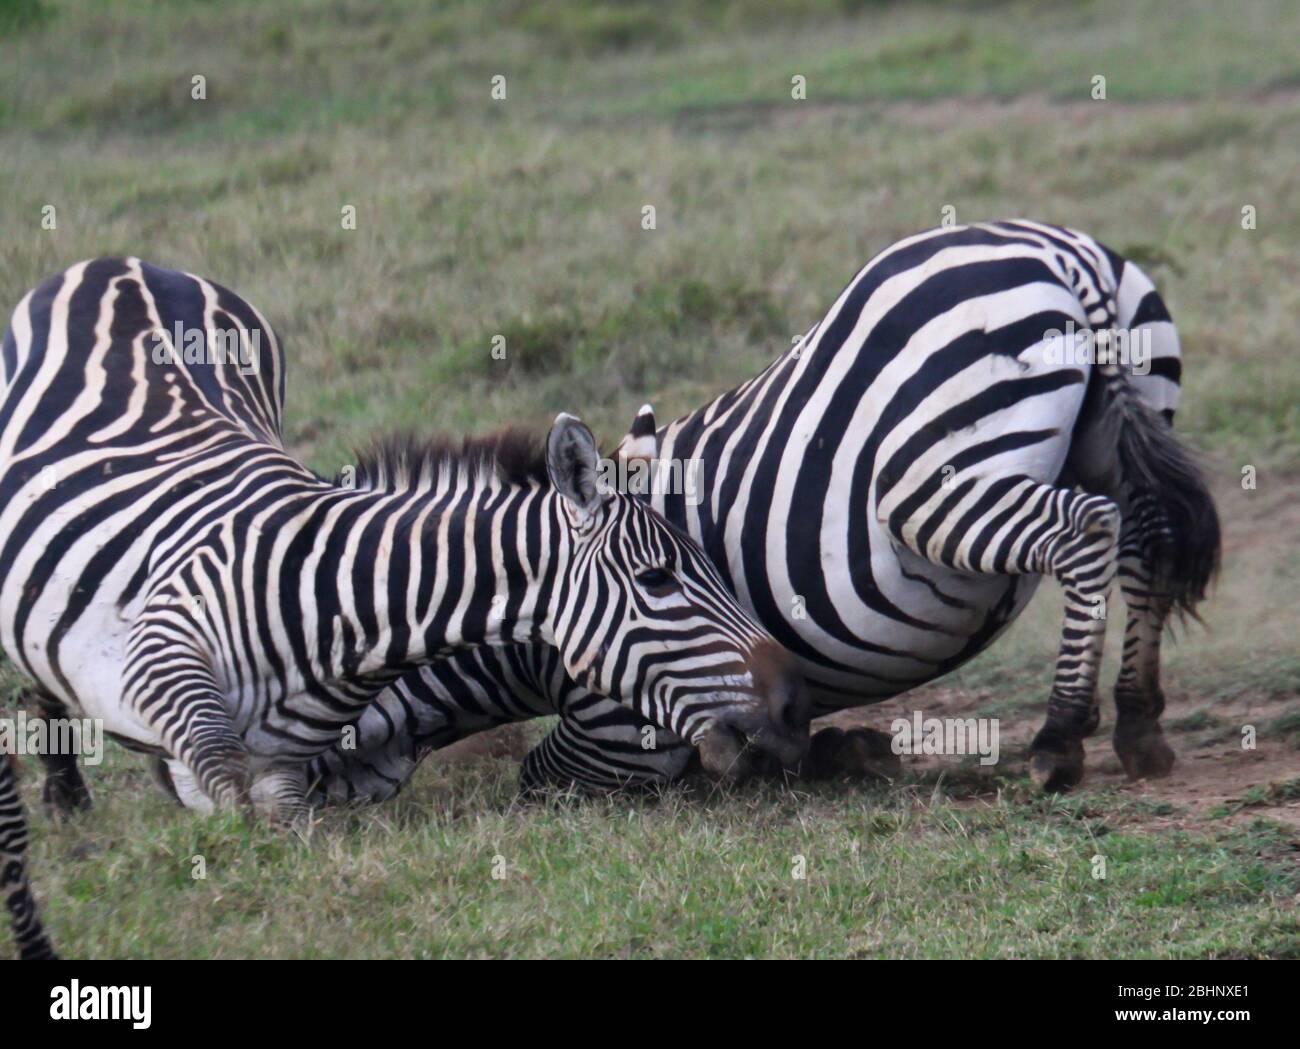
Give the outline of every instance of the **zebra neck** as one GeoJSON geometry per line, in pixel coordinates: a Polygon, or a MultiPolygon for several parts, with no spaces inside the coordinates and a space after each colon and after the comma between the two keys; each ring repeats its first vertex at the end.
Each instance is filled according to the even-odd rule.
{"type": "Polygon", "coordinates": [[[568,533],[564,526],[555,493],[537,488],[499,486],[448,498],[444,493],[433,498],[433,506],[399,502],[393,510],[398,520],[390,529],[373,520],[365,530],[353,565],[352,602],[341,602],[327,663],[348,678],[382,680],[464,648],[522,642],[554,643],[551,608],[556,579],[563,579],[570,555],[568,533]]]}

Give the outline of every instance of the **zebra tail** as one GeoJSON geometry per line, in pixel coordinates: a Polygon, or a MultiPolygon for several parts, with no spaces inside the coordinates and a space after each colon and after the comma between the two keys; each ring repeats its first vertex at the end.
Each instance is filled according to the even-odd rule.
{"type": "Polygon", "coordinates": [[[1129,507],[1141,508],[1140,542],[1143,556],[1153,570],[1155,587],[1172,601],[1175,611],[1199,620],[1196,610],[1219,569],[1221,556],[1221,528],[1217,509],[1196,455],[1179,438],[1170,423],[1140,398],[1121,363],[1098,364],[1106,385],[1105,412],[1112,416],[1122,482],[1128,494],[1129,507]]]}

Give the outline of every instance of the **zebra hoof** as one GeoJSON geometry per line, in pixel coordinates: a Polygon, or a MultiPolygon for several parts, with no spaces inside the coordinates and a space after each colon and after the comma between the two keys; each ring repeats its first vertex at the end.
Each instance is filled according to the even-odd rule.
{"type": "Polygon", "coordinates": [[[1082,780],[1084,772],[1084,750],[1081,742],[1075,741],[1054,741],[1052,749],[1041,748],[1036,740],[1030,755],[1029,773],[1032,780],[1042,792],[1057,793],[1069,791],[1082,780]]]}
{"type": "Polygon", "coordinates": [[[42,935],[36,940],[21,947],[18,956],[21,961],[58,961],[59,957],[46,937],[42,935]]]}
{"type": "Polygon", "coordinates": [[[93,806],[91,795],[84,783],[79,777],[71,781],[63,776],[51,774],[46,777],[42,790],[42,802],[49,812],[61,819],[67,819],[79,812],[85,812],[91,810],[93,806]]]}
{"type": "Polygon", "coordinates": [[[834,778],[844,765],[844,757],[849,748],[847,734],[844,730],[831,726],[814,733],[810,739],[809,751],[800,767],[800,779],[814,781],[834,778]]]}
{"type": "Polygon", "coordinates": [[[1164,777],[1171,772],[1176,762],[1176,755],[1165,739],[1159,724],[1148,723],[1131,730],[1118,723],[1113,740],[1114,748],[1127,775],[1132,780],[1164,777]]]}

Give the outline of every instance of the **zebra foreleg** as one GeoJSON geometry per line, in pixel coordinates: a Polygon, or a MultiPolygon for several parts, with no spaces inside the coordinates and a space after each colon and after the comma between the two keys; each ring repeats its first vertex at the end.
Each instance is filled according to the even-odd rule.
{"type": "Polygon", "coordinates": [[[201,811],[237,807],[250,810],[250,776],[247,750],[213,674],[211,657],[194,638],[191,616],[202,604],[170,589],[162,589],[156,602],[145,607],[129,636],[123,672],[123,703],[156,739],[171,760],[168,766],[173,789],[186,806],[201,811]]]}
{"type": "MultiPolygon", "coordinates": [[[[614,702],[587,695],[580,701],[570,704],[558,725],[524,758],[520,780],[521,794],[532,795],[568,790],[591,794],[652,788],[702,771],[693,747],[661,729],[653,729],[650,724],[614,702]]],[[[843,778],[894,781],[902,776],[901,760],[892,750],[892,736],[872,729],[827,727],[811,735],[809,752],[796,769],[785,769],[767,755],[745,753],[736,778],[752,775],[812,782],[843,778]]]]}
{"type": "Polygon", "coordinates": [[[696,749],[669,731],[658,728],[613,701],[585,693],[579,698],[566,702],[559,724],[525,756],[520,773],[520,793],[526,796],[568,790],[591,794],[609,793],[618,790],[644,789],[680,778],[689,770],[696,749]]]}
{"type": "Polygon", "coordinates": [[[964,571],[991,574],[1047,574],[1056,578],[1065,592],[1065,613],[1058,658],[1045,722],[1030,746],[1030,775],[1043,790],[1068,790],[1082,780],[1084,765],[1083,740],[1098,727],[1097,683],[1106,626],[1106,599],[1116,571],[1121,510],[1110,498],[1042,484],[1024,476],[959,482],[952,494],[939,493],[937,506],[928,503],[903,522],[887,521],[899,541],[933,562],[964,571]]]}

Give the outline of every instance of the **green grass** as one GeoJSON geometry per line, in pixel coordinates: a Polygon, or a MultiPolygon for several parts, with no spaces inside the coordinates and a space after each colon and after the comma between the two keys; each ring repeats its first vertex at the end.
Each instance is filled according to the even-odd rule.
{"type": "Polygon", "coordinates": [[[898,236],[937,223],[946,204],[963,220],[1023,214],[1080,225],[1150,266],[1179,320],[1188,358],[1185,423],[1200,444],[1222,451],[1222,473],[1300,462],[1300,375],[1290,351],[1299,228],[1288,177],[1300,161],[1300,59],[1277,43],[1300,30],[1295,5],[1262,2],[1230,15],[1214,4],[1174,5],[1154,37],[1127,5],[787,3],[755,21],[737,5],[529,5],[302,3],[291,14],[274,5],[130,2],[109,15],[87,3],[44,0],[41,18],[0,38],[1,301],[13,302],[32,284],[74,258],[119,250],[194,269],[256,294],[290,348],[290,433],[320,469],[335,469],[353,444],[384,423],[484,429],[507,417],[541,424],[559,408],[578,408],[613,435],[647,393],[671,414],[752,372],[818,318],[859,265],[898,236]],[[790,76],[808,77],[808,100],[790,99],[790,76]],[[1089,98],[1094,73],[1108,76],[1107,100],[1089,98]],[[39,228],[43,205],[57,207],[58,229],[39,228]],[[357,207],[358,229],[339,228],[344,204],[357,207]],[[1258,229],[1239,228],[1243,205],[1257,208],[1258,229]],[[506,101],[488,95],[495,74],[507,76],[506,101]],[[191,99],[192,76],[207,77],[207,99],[191,99]],[[507,336],[506,360],[491,357],[492,335],[507,336]],[[641,229],[643,205],[657,207],[657,229],[641,229]],[[1034,48],[1016,47],[1013,29],[1035,39],[1034,48]],[[703,289],[703,310],[680,308],[703,289]]]}
{"type": "MultiPolygon", "coordinates": [[[[816,320],[870,255],[955,208],[959,221],[1023,215],[1082,227],[1150,269],[1180,325],[1186,362],[1180,427],[1205,454],[1230,536],[1223,582],[1199,626],[1167,648],[1166,692],[1192,701],[1174,735],[1238,728],[1252,701],[1287,705],[1260,724],[1261,739],[1297,745],[1300,389],[1294,334],[1300,303],[1294,175],[1300,162],[1300,7],[1278,0],[1229,7],[1215,3],[779,0],[775,4],[449,2],[124,0],[0,0],[0,307],[78,258],[123,251],[203,273],[250,296],[278,327],[289,355],[287,430],[294,451],[330,474],[382,428],[484,432],[508,421],[543,426],[560,410],[575,410],[613,441],[647,398],[665,419],[752,375],[816,320]],[[1241,229],[1242,206],[1257,208],[1258,229],[1241,229]],[[807,100],[791,98],[791,77],[806,77],[807,100]],[[489,96],[495,75],[506,76],[506,101],[489,96]],[[341,229],[343,206],[356,207],[357,229],[341,229]],[[1107,99],[1090,98],[1095,75],[1106,76],[1107,99]],[[191,98],[193,76],[206,76],[206,100],[191,98]],[[47,204],[57,207],[57,229],[40,228],[47,204]],[[641,228],[644,205],[656,207],[656,229],[641,228]],[[1245,465],[1259,474],[1255,490],[1239,485],[1245,465]]],[[[36,814],[36,879],[58,940],[69,955],[1113,955],[1296,954],[1295,874],[1274,824],[1240,822],[1287,799],[1265,793],[1215,820],[1196,820],[1165,800],[1103,791],[1063,806],[1034,799],[1017,779],[988,780],[959,765],[891,791],[830,788],[796,796],[761,787],[713,796],[519,809],[505,763],[426,768],[398,803],[365,814],[328,813],[309,841],[171,810],[133,759],[117,753],[92,779],[97,815],[61,827],[36,814]],[[208,857],[207,880],[189,878],[193,854],[208,857]],[[807,881],[790,878],[791,856],[808,857],[807,881]],[[510,865],[504,882],[488,876],[497,853],[510,865]],[[1090,877],[1097,852],[1108,858],[1107,880],[1090,877]],[[1153,829],[1172,812],[1183,830],[1153,829]]],[[[1047,586],[1026,615],[995,647],[942,683],[1008,723],[1037,722],[1059,621],[1060,598],[1047,586]]]]}
{"type": "Polygon", "coordinates": [[[659,797],[519,806],[513,801],[514,768],[495,760],[424,777],[415,790],[380,810],[330,812],[302,838],[221,816],[201,817],[175,809],[148,788],[139,769],[116,750],[95,779],[101,803],[95,818],[38,838],[35,859],[57,939],[67,954],[132,957],[387,957],[643,957],[1300,956],[1300,916],[1289,898],[1300,889],[1300,874],[1277,861],[1286,838],[1268,823],[1210,833],[1133,833],[1107,823],[1133,803],[1104,795],[1066,802],[1039,799],[1011,783],[1001,797],[971,808],[940,788],[877,790],[834,786],[797,794],[763,785],[695,796],[676,788],[659,797]],[[1105,879],[1092,876],[1097,856],[1105,859],[1105,879]]]}

